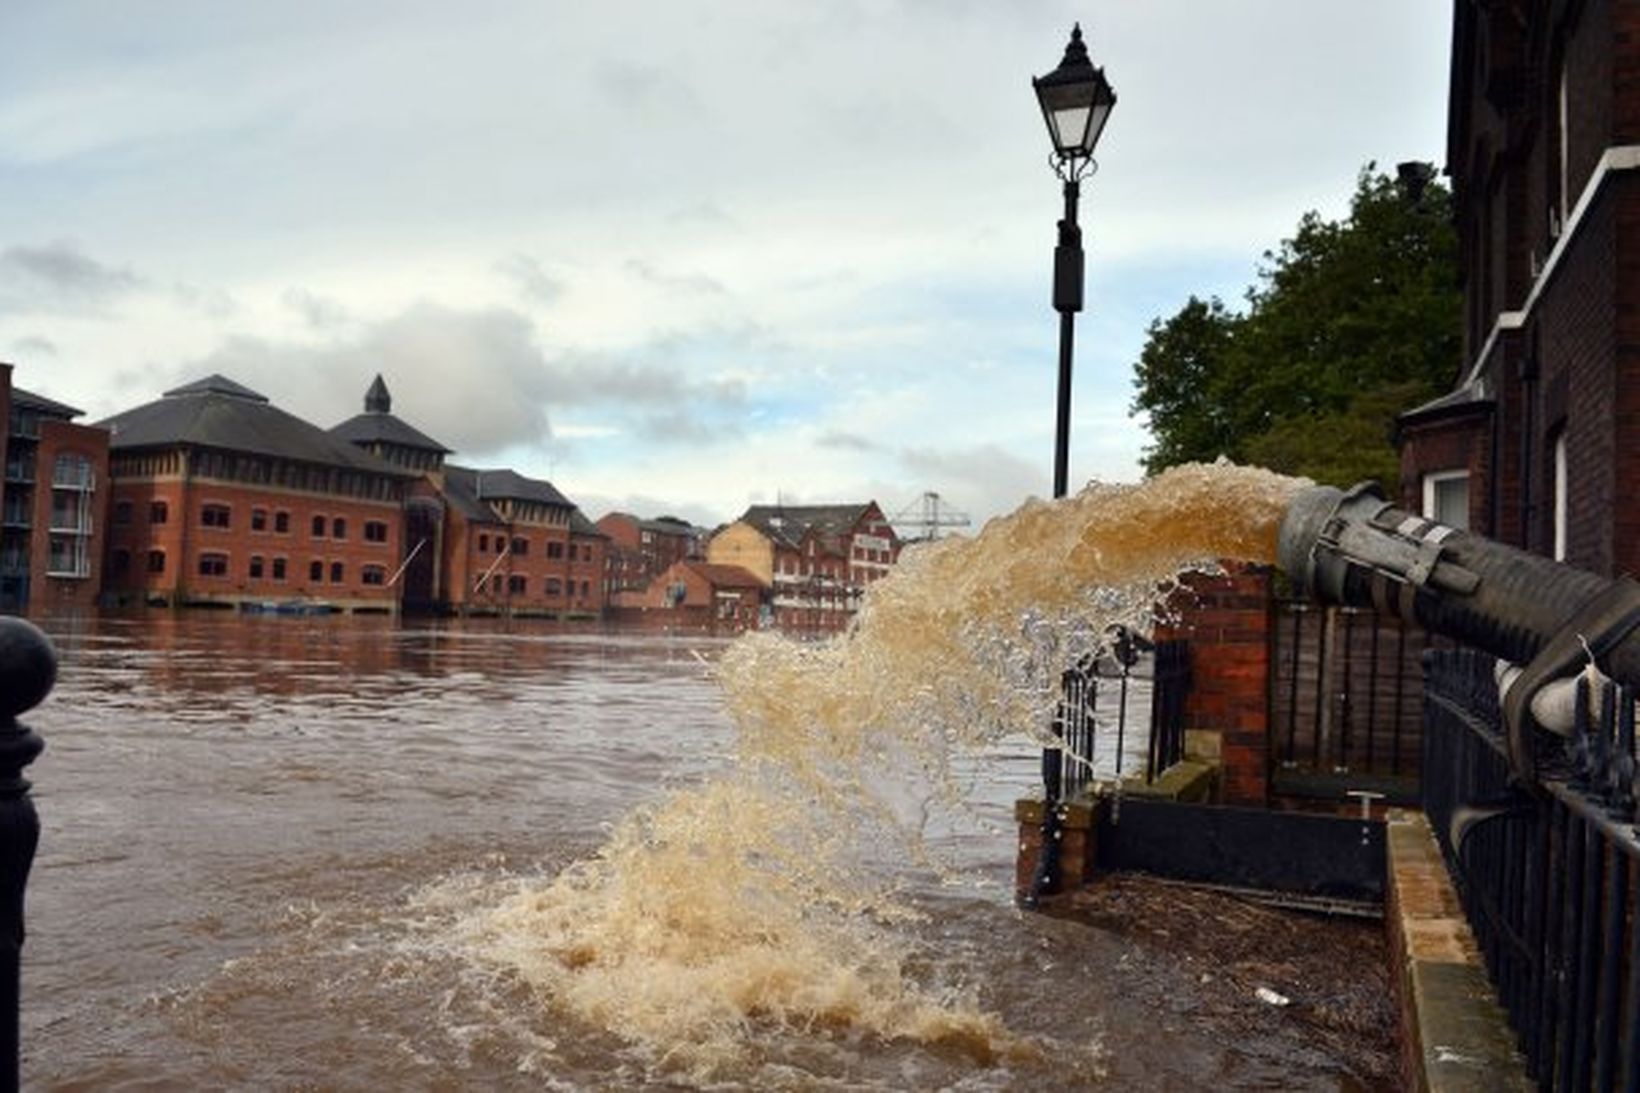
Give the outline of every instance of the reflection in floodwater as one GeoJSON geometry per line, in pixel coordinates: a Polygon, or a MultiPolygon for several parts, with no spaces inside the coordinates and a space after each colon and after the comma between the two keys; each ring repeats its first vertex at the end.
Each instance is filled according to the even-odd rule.
{"type": "Polygon", "coordinates": [[[1094,628],[1053,616],[1132,612],[1137,591],[1191,559],[1249,551],[1203,531],[1160,553],[1167,523],[1213,515],[1209,487],[1224,495],[1259,483],[1205,471],[1170,495],[1111,489],[1031,511],[975,540],[991,557],[942,548],[910,562],[850,642],[799,648],[763,639],[742,645],[506,623],[399,625],[381,619],[293,619],[167,614],[49,623],[64,652],[62,683],[33,719],[49,746],[33,770],[45,833],[31,891],[25,978],[25,1072],[40,1088],[317,1086],[326,1088],[625,1087],[704,1080],[755,1088],[1007,1088],[1019,1085],[1329,1085],[1340,1064],[1308,1050],[1302,1028],[1273,1022],[1258,1031],[1202,1007],[1196,969],[1089,926],[1018,914],[1009,904],[1013,846],[1008,800],[1031,787],[1036,757],[1027,729],[1057,656],[1077,656],[1094,628]],[[1134,524],[1149,545],[1091,538],[1090,524],[1134,524]],[[988,663],[1001,682],[964,675],[953,706],[940,686],[988,663]]]}

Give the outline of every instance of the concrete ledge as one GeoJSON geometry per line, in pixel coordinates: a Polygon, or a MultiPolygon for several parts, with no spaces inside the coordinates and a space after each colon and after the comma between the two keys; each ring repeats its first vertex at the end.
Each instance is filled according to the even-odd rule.
{"type": "Polygon", "coordinates": [[[1437,844],[1422,813],[1398,811],[1390,813],[1387,834],[1389,900],[1386,915],[1393,975],[1401,1010],[1404,1079],[1406,1088],[1447,1093],[1535,1089],[1514,1046],[1515,1038],[1496,999],[1437,844]]]}
{"type": "Polygon", "coordinates": [[[1187,759],[1171,765],[1148,784],[1142,776],[1131,776],[1123,780],[1121,790],[1124,795],[1152,799],[1170,800],[1188,803],[1204,803],[1212,800],[1218,777],[1218,765],[1187,759]]]}

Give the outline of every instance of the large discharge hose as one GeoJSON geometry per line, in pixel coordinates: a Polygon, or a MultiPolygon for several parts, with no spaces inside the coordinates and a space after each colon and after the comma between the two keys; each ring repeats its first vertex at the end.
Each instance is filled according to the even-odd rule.
{"type": "Polygon", "coordinates": [[[1347,491],[1315,486],[1296,495],[1280,528],[1279,562],[1303,594],[1328,604],[1372,608],[1527,667],[1503,702],[1511,759],[1518,773],[1530,779],[1535,773],[1530,699],[1546,683],[1574,672],[1593,656],[1605,673],[1625,684],[1640,685],[1640,585],[1626,578],[1610,579],[1434,522],[1389,505],[1373,483],[1364,483],[1347,491]]]}

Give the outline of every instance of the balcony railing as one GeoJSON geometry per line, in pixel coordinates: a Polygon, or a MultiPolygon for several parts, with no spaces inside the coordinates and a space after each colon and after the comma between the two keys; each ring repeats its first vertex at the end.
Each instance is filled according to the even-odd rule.
{"type": "Polygon", "coordinates": [[[71,513],[63,513],[54,511],[52,515],[49,530],[51,534],[86,536],[93,534],[95,521],[89,511],[79,511],[71,513]]]}

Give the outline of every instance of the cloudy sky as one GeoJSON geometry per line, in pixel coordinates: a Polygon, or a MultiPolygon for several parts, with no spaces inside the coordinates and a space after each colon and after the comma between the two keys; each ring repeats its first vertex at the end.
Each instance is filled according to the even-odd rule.
{"type": "Polygon", "coordinates": [[[980,520],[1050,491],[1057,327],[1048,282],[1060,196],[1028,78],[1053,68],[1076,19],[1120,96],[1083,197],[1089,308],[1078,320],[1071,479],[1133,480],[1146,433],[1128,411],[1144,327],[1197,292],[1235,297],[1305,209],[1339,214],[1365,161],[1442,160],[1449,5],[1428,0],[1127,0],[1099,4],[1028,0],[322,0],[5,0],[0,5],[0,359],[15,363],[17,384],[104,417],[215,371],[326,427],[354,414],[374,374],[385,376],[399,414],[475,463],[550,478],[595,518],[612,507],[718,523],[752,503],[876,499],[892,515],[931,490],[980,520]]]}

